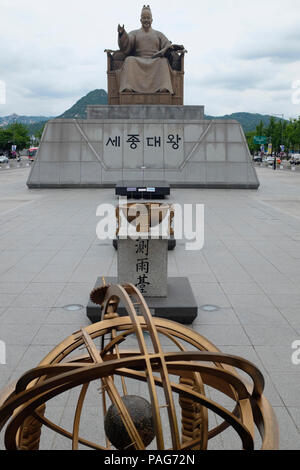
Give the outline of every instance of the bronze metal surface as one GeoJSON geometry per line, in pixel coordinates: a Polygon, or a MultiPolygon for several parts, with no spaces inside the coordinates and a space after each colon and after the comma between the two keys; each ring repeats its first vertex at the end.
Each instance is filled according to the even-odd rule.
{"type": "Polygon", "coordinates": [[[94,291],[92,297],[101,304],[103,314],[102,321],[74,333],[53,349],[36,368],[25,373],[15,385],[3,392],[0,398],[0,430],[3,430],[6,450],[35,450],[39,449],[40,435],[44,428],[48,428],[70,440],[72,449],[76,450],[81,446],[99,450],[111,449],[111,443],[104,437],[103,442],[92,442],[79,434],[89,387],[93,381],[99,382],[101,396],[103,419],[110,404],[116,405],[132,444],[128,450],[144,450],[145,446],[123,401],[122,396],[130,395],[130,383],[134,380],[147,385],[148,397],[151,404],[155,435],[154,448],[161,450],[204,450],[209,448],[210,440],[232,427],[241,443],[241,449],[250,450],[255,448],[256,437],[260,436],[260,450],[278,449],[279,441],[277,420],[271,406],[264,396],[264,379],[257,367],[245,359],[223,353],[204,337],[194,331],[172,321],[152,317],[144,298],[134,286],[130,284],[111,286],[105,284],[98,296],[94,291]],[[70,431],[46,418],[46,402],[76,387],[82,387],[74,412],[73,426],[70,431]],[[219,391],[233,402],[230,409],[213,398],[219,391]],[[121,301],[128,311],[128,317],[118,317],[118,306],[121,301]],[[210,425],[208,410],[218,417],[219,425],[210,425]],[[238,371],[248,374],[248,380],[238,371]],[[163,350],[168,342],[168,353],[163,350]],[[85,354],[78,354],[83,347],[85,354]]]}

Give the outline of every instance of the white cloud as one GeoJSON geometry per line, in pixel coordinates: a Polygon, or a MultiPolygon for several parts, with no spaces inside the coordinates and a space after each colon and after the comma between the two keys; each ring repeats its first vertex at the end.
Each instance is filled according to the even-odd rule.
{"type": "MultiPolygon", "coordinates": [[[[300,0],[215,0],[211,3],[196,0],[164,2],[153,0],[151,4],[154,20],[153,27],[163,32],[175,43],[184,44],[189,52],[186,57],[185,94],[185,104],[205,104],[207,114],[221,114],[242,111],[266,113],[284,113],[287,117],[300,115],[300,107],[292,103],[292,83],[300,78],[300,55],[298,60],[300,35],[297,23],[300,10],[300,0]]],[[[106,61],[105,48],[117,48],[117,24],[122,23],[128,31],[139,27],[140,10],[145,2],[127,1],[101,2],[97,0],[42,0],[0,0],[1,21],[0,38],[1,49],[0,64],[0,80],[5,81],[7,90],[6,105],[0,105],[0,115],[12,113],[38,115],[59,115],[83,95],[96,88],[106,88],[106,61]]]]}

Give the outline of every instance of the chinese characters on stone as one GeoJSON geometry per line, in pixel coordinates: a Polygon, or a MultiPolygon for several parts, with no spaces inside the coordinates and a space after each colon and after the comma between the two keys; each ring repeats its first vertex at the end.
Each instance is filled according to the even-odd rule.
{"type": "Polygon", "coordinates": [[[136,269],[137,281],[136,286],[142,294],[147,294],[147,289],[150,285],[149,278],[150,269],[149,254],[149,240],[138,240],[135,245],[137,257],[136,269]]]}

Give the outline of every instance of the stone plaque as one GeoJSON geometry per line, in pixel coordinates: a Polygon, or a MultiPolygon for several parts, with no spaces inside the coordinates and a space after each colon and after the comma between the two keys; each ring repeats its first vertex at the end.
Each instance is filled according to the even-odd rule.
{"type": "Polygon", "coordinates": [[[135,285],[145,297],[167,297],[167,273],[168,239],[140,239],[136,240],[130,239],[120,239],[118,241],[118,283],[129,283],[135,285]]]}

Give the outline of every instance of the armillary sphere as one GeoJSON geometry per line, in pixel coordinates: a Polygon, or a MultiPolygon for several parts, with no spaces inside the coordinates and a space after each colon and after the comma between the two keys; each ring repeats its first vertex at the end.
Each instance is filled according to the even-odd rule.
{"type": "MultiPolygon", "coordinates": [[[[263,450],[278,448],[278,424],[272,408],[264,395],[264,379],[257,367],[245,359],[223,353],[204,337],[192,330],[174,322],[160,318],[153,318],[143,297],[133,285],[102,286],[91,293],[91,299],[102,307],[102,321],[72,334],[47,355],[36,368],[25,373],[10,389],[3,393],[0,399],[0,428],[4,433],[5,448],[9,450],[36,450],[40,448],[41,433],[47,428],[68,439],[73,450],[86,447],[97,450],[108,450],[114,448],[125,450],[165,449],[174,450],[207,450],[215,437],[233,429],[241,449],[251,450],[257,447],[263,450]],[[74,408],[73,426],[68,430],[46,417],[46,406],[49,401],[75,388],[79,390],[77,404],[74,408]],[[81,435],[82,422],[89,388],[96,383],[100,391],[99,402],[103,432],[94,436],[94,442],[81,435]],[[117,312],[120,303],[126,307],[128,316],[120,317],[117,312]]],[[[89,421],[88,427],[94,425],[89,421]]]]}

